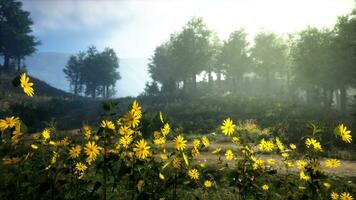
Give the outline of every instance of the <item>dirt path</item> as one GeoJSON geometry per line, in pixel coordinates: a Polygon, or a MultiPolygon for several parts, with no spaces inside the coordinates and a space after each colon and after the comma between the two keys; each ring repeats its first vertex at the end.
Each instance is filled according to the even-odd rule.
{"type": "MultiPolygon", "coordinates": [[[[326,168],[324,164],[324,159],[322,159],[322,170],[325,171],[331,175],[342,176],[352,177],[356,177],[356,161],[349,161],[341,160],[341,166],[335,169],[326,168]]],[[[210,164],[212,165],[218,162],[219,157],[216,155],[214,155],[210,152],[201,152],[201,153],[198,158],[198,162],[205,162],[209,165],[210,164]]],[[[276,155],[260,155],[257,157],[266,161],[267,159],[272,158],[276,159],[277,163],[276,162],[277,168],[283,169],[283,165],[281,159],[281,157],[276,155]]],[[[222,157],[223,161],[225,159],[222,153],[222,157]]],[[[227,162],[232,165],[233,165],[233,162],[227,162]]],[[[293,170],[297,171],[297,169],[293,167],[293,170]]]]}

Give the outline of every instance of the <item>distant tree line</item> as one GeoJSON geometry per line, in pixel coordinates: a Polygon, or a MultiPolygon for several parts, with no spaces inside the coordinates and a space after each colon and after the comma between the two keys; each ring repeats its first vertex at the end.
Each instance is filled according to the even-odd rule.
{"type": "Polygon", "coordinates": [[[23,67],[22,60],[25,56],[30,55],[36,51],[36,47],[40,42],[32,35],[32,31],[31,26],[34,24],[30,17],[30,13],[26,11],[22,10],[22,2],[13,0],[0,0],[0,54],[3,58],[3,65],[0,64],[0,72],[7,72],[20,71],[23,67]]]}
{"type": "Polygon", "coordinates": [[[152,82],[147,83],[144,95],[156,96],[160,95],[189,94],[194,95],[198,94],[217,95],[227,94],[268,98],[275,98],[283,100],[303,100],[309,104],[324,106],[329,109],[334,101],[341,110],[347,109],[347,89],[355,88],[356,78],[356,17],[353,13],[347,16],[339,17],[337,23],[333,29],[318,29],[310,26],[297,34],[282,37],[270,32],[261,32],[256,35],[252,44],[247,41],[247,33],[242,29],[232,32],[227,40],[221,41],[214,31],[210,30],[201,18],[193,18],[178,32],[172,34],[170,39],[156,48],[148,66],[152,82]]]}
{"type": "Polygon", "coordinates": [[[88,48],[86,52],[81,52],[76,55],[72,55],[69,59],[63,71],[65,73],[66,77],[70,83],[71,91],[76,95],[81,95],[90,96],[93,98],[100,97],[107,98],[112,97],[115,93],[115,85],[116,81],[120,79],[120,75],[118,71],[119,65],[119,60],[116,54],[113,49],[107,48],[100,52],[93,46],[88,48]]]}

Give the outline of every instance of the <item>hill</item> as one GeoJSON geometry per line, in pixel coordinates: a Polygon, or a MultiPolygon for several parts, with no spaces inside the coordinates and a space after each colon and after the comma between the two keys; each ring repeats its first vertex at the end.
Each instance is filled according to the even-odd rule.
{"type": "MultiPolygon", "coordinates": [[[[54,87],[39,79],[32,76],[30,76],[31,82],[35,83],[34,84],[35,92],[36,96],[41,97],[75,97],[71,93],[63,91],[54,87]]],[[[21,89],[22,88],[17,88],[13,87],[12,83],[13,79],[18,75],[13,74],[13,75],[4,74],[0,74],[0,95],[4,97],[9,96],[13,96],[15,95],[22,96],[24,95],[21,89]]]]}

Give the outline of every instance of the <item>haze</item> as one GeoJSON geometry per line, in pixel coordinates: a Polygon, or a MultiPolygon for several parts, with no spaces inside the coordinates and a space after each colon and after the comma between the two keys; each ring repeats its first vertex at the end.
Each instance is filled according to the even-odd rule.
{"type": "MultiPolygon", "coordinates": [[[[114,1],[106,0],[102,1],[90,0],[77,1],[73,0],[58,1],[54,0],[49,1],[38,0],[36,1],[24,1],[24,9],[31,12],[31,16],[34,21],[34,32],[36,37],[41,40],[41,44],[38,48],[39,52],[47,52],[76,53],[85,49],[90,45],[94,45],[101,49],[107,46],[113,48],[121,59],[129,58],[134,59],[143,59],[147,62],[156,47],[169,39],[170,34],[180,30],[183,25],[193,16],[202,17],[209,27],[217,32],[221,39],[226,39],[231,32],[240,28],[244,28],[248,34],[248,38],[251,42],[256,33],[262,30],[270,31],[282,35],[299,31],[308,26],[320,27],[331,27],[336,23],[337,17],[351,12],[354,4],[354,0],[277,0],[265,1],[259,0],[246,1],[242,0],[232,1],[184,1],[180,0],[170,1],[114,1]]],[[[125,65],[119,68],[123,78],[118,81],[118,96],[137,95],[143,91],[144,84],[149,78],[145,61],[141,66],[135,65],[125,69],[125,65]],[[141,83],[133,83],[134,79],[124,76],[133,72],[133,76],[140,77],[141,83]],[[124,86],[129,88],[122,92],[124,86]]]]}

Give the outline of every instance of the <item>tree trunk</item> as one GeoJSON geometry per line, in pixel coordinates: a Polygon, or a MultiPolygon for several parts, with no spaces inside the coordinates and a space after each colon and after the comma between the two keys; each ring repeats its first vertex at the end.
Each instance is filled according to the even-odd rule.
{"type": "Polygon", "coordinates": [[[209,68],[208,75],[208,83],[211,84],[213,80],[212,77],[212,73],[210,69],[209,68]]]}
{"type": "Polygon", "coordinates": [[[346,89],[344,85],[341,87],[340,88],[340,108],[342,111],[346,111],[347,103],[346,93],[346,89]]]}
{"type": "Polygon", "coordinates": [[[183,91],[186,92],[187,92],[187,79],[185,78],[183,78],[183,91]]]}
{"type": "Polygon", "coordinates": [[[220,84],[221,78],[221,72],[222,71],[218,70],[217,75],[217,80],[220,84]]]}
{"type": "Polygon", "coordinates": [[[77,96],[78,92],[78,86],[77,79],[74,83],[74,90],[73,88],[74,92],[74,95],[77,96]]]}
{"type": "Polygon", "coordinates": [[[193,91],[195,91],[197,87],[197,83],[196,76],[194,73],[192,77],[193,87],[193,91]]]}
{"type": "Polygon", "coordinates": [[[95,99],[96,97],[96,89],[94,87],[92,90],[92,98],[95,99]]]}
{"type": "Polygon", "coordinates": [[[20,72],[21,70],[21,59],[19,56],[17,59],[17,72],[20,72]]]}
{"type": "Polygon", "coordinates": [[[105,87],[105,97],[108,98],[109,98],[109,87],[107,84],[105,87]]]}
{"type": "Polygon", "coordinates": [[[5,54],[4,57],[4,63],[3,68],[5,72],[9,72],[10,70],[9,69],[10,61],[10,57],[9,56],[5,54]]]}

